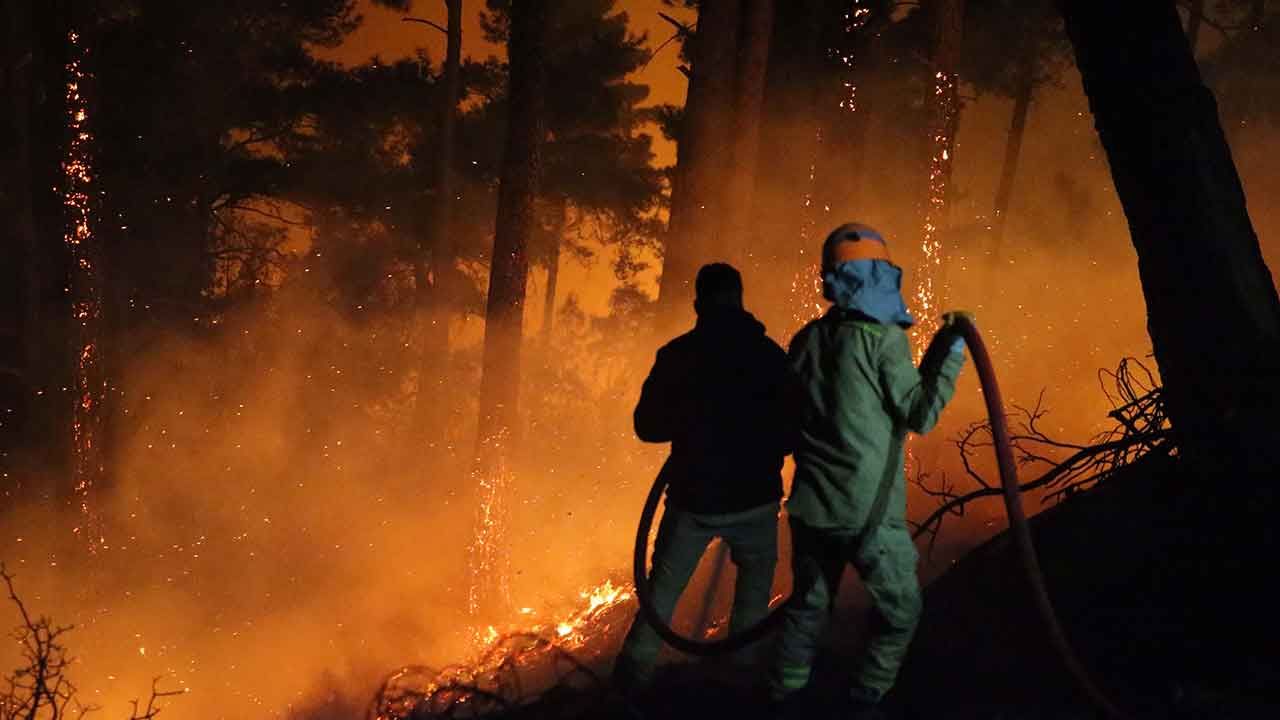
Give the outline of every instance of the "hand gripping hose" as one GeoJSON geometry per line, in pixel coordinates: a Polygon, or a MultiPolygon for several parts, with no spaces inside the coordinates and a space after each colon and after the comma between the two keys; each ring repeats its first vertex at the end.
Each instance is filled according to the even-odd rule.
{"type": "MultiPolygon", "coordinates": [[[[948,325],[964,339],[976,366],[988,414],[1010,528],[1017,546],[1021,566],[1029,581],[1037,608],[1056,652],[1085,695],[1113,720],[1123,720],[1128,717],[1098,687],[1076,655],[1057,616],[1048,593],[1023,508],[1007,421],[991,358],[974,323],[966,314],[947,315],[948,325]]],[[[667,485],[660,474],[649,491],[642,513],[635,540],[633,560],[634,579],[639,606],[644,619],[663,640],[680,651],[699,656],[711,656],[733,652],[761,639],[777,626],[782,617],[785,603],[773,609],[767,617],[748,630],[728,637],[712,640],[697,640],[680,635],[654,609],[647,568],[648,542],[655,514],[667,485]]]]}

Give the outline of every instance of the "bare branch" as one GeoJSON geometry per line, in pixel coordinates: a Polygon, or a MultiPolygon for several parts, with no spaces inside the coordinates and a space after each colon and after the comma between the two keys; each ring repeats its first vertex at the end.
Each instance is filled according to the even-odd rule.
{"type": "Polygon", "coordinates": [[[404,17],[400,20],[403,22],[407,22],[424,24],[438,30],[448,36],[448,29],[436,22],[426,19],[414,17],[404,17]]]}
{"type": "Polygon", "coordinates": [[[686,37],[690,36],[696,31],[696,26],[683,23],[672,16],[664,12],[658,12],[658,16],[665,21],[673,26],[676,30],[677,36],[686,37]]]}
{"type": "MultiPolygon", "coordinates": [[[[1122,468],[1150,452],[1175,453],[1160,388],[1152,372],[1137,359],[1124,358],[1114,371],[1103,371],[1098,374],[1105,394],[1114,407],[1108,415],[1118,426],[1096,436],[1086,445],[1056,440],[1038,426],[1048,413],[1042,392],[1033,407],[1013,406],[1021,429],[1010,437],[1020,467],[1045,466],[1049,469],[1035,479],[1020,486],[1021,491],[1046,489],[1053,490],[1042,498],[1042,502],[1055,502],[1107,480],[1122,468]],[[1066,458],[1061,457],[1064,451],[1073,451],[1066,458]]],[[[966,474],[979,488],[961,495],[943,476],[940,488],[929,488],[922,473],[915,482],[928,496],[940,498],[940,505],[920,523],[913,523],[916,539],[927,534],[931,549],[946,515],[962,515],[967,504],[982,498],[1002,495],[1001,486],[986,479],[971,462],[980,449],[991,447],[989,424],[983,421],[964,428],[955,441],[966,474]]]]}

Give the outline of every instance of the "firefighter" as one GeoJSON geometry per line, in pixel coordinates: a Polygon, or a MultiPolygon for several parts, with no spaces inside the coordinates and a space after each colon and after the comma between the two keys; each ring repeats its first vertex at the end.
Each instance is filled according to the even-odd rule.
{"type": "MultiPolygon", "coordinates": [[[[778,518],[782,493],[781,468],[789,448],[792,423],[787,412],[788,374],[785,351],[765,334],[765,327],[743,308],[743,282],[736,268],[718,262],[701,267],[695,279],[696,326],[660,349],[634,412],[635,431],[643,442],[671,443],[671,453],[660,473],[669,484],[664,512],[656,538],[650,583],[655,610],[667,622],[708,544],[717,537],[726,543],[737,571],[729,632],[750,628],[766,616],[777,557],[778,518]]],[[[631,626],[615,669],[615,681],[633,694],[650,682],[661,645],[659,635],[639,615],[631,626]]]]}
{"type": "Polygon", "coordinates": [[[798,692],[807,685],[819,637],[832,608],[846,564],[855,566],[872,599],[874,615],[866,650],[852,673],[848,700],[853,717],[878,717],[880,701],[893,684],[922,612],[921,593],[916,571],[918,556],[906,524],[902,445],[906,432],[925,433],[933,427],[949,398],[964,360],[963,341],[949,324],[936,335],[919,368],[913,363],[906,329],[915,323],[901,298],[901,269],[892,263],[883,236],[863,224],[845,224],[832,232],[823,245],[822,268],[823,296],[833,304],[825,314],[800,330],[790,343],[789,362],[800,386],[796,471],[787,507],[792,535],[794,592],[784,611],[778,649],[770,679],[770,692],[782,716],[797,706],[798,692]]]}

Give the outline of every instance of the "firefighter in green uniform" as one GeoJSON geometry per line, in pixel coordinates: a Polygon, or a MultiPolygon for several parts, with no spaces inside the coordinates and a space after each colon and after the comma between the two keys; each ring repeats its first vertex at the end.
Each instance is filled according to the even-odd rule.
{"type": "Polygon", "coordinates": [[[921,593],[916,571],[918,556],[906,524],[902,445],[906,432],[924,433],[933,427],[951,395],[964,359],[963,341],[948,323],[934,338],[919,368],[914,365],[905,329],[914,323],[901,297],[901,269],[891,263],[885,241],[873,228],[849,223],[831,232],[823,246],[823,295],[834,304],[824,316],[809,323],[792,340],[788,358],[802,388],[795,477],[788,505],[793,542],[793,599],[786,609],[770,686],[774,700],[784,716],[807,683],[819,636],[831,610],[846,563],[855,566],[874,603],[870,642],[853,674],[849,700],[854,717],[877,717],[877,704],[893,684],[921,614],[921,593]]]}

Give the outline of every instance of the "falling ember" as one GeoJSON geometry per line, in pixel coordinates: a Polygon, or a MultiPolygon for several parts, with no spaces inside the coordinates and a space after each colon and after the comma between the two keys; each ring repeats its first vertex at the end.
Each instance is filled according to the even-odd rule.
{"type": "MultiPolygon", "coordinates": [[[[793,277],[790,289],[793,300],[793,332],[822,313],[823,305],[818,299],[821,295],[820,258],[810,259],[809,254],[814,242],[817,223],[815,193],[818,159],[822,155],[824,138],[820,123],[815,135],[814,156],[810,163],[805,192],[802,197],[802,220],[799,240],[801,267],[793,277]]],[[[858,88],[853,76],[855,55],[852,51],[830,48],[827,55],[839,61],[847,76],[841,83],[845,92],[838,105],[844,111],[851,114],[858,112],[858,88]]],[[[872,16],[872,11],[863,5],[863,0],[854,0],[844,15],[844,33],[850,36],[866,27],[872,16]]],[[[822,213],[830,213],[830,207],[823,204],[822,213]]]]}
{"type": "MultiPolygon", "coordinates": [[[[809,253],[812,246],[816,221],[813,211],[817,164],[815,158],[810,164],[805,193],[802,198],[802,221],[799,236],[800,258],[800,268],[793,277],[790,289],[794,309],[792,333],[797,330],[822,312],[822,306],[818,299],[821,294],[821,286],[819,261],[809,260],[809,253]]],[[[822,129],[818,128],[815,141],[815,148],[820,151],[822,144],[822,129]]]]}
{"type": "Polygon", "coordinates": [[[931,132],[930,140],[933,148],[929,177],[929,198],[925,217],[923,237],[921,245],[922,259],[916,282],[917,327],[918,339],[916,346],[917,361],[923,352],[925,342],[935,330],[943,289],[937,279],[937,273],[943,262],[943,244],[938,232],[946,212],[946,193],[952,166],[951,150],[954,140],[954,125],[957,114],[957,79],[955,74],[939,71],[935,75],[934,100],[937,110],[937,123],[931,132]]]}
{"type": "Polygon", "coordinates": [[[928,203],[926,208],[921,246],[921,260],[916,274],[915,313],[917,317],[915,351],[917,361],[921,358],[928,340],[937,329],[937,317],[946,291],[939,276],[944,257],[944,246],[939,233],[947,212],[946,196],[951,175],[956,127],[959,115],[958,76],[954,69],[962,29],[963,3],[959,0],[949,0],[940,4],[937,28],[937,40],[934,60],[933,91],[929,100],[933,110],[930,134],[931,158],[928,183],[928,203]]]}
{"type": "Polygon", "coordinates": [[[93,137],[89,129],[89,115],[85,89],[90,78],[83,69],[83,59],[88,53],[81,45],[79,35],[74,31],[67,35],[71,58],[67,64],[65,98],[68,121],[68,141],[62,164],[62,198],[67,217],[63,238],[72,262],[71,275],[68,291],[72,297],[72,311],[76,329],[76,369],[74,383],[76,401],[73,414],[74,470],[73,483],[75,501],[81,514],[81,521],[73,531],[84,538],[91,552],[96,552],[103,542],[99,519],[92,501],[95,489],[105,471],[101,445],[101,413],[107,390],[98,338],[102,319],[102,307],[97,244],[95,237],[91,189],[93,180],[91,148],[93,137]]]}
{"type": "Polygon", "coordinates": [[[504,496],[511,483],[511,473],[506,463],[506,431],[488,439],[481,444],[480,453],[493,462],[475,464],[478,469],[473,472],[474,485],[479,491],[479,501],[476,513],[472,543],[469,552],[469,578],[468,611],[473,617],[493,607],[506,607],[510,604],[509,561],[505,540],[507,517],[504,496]]]}

